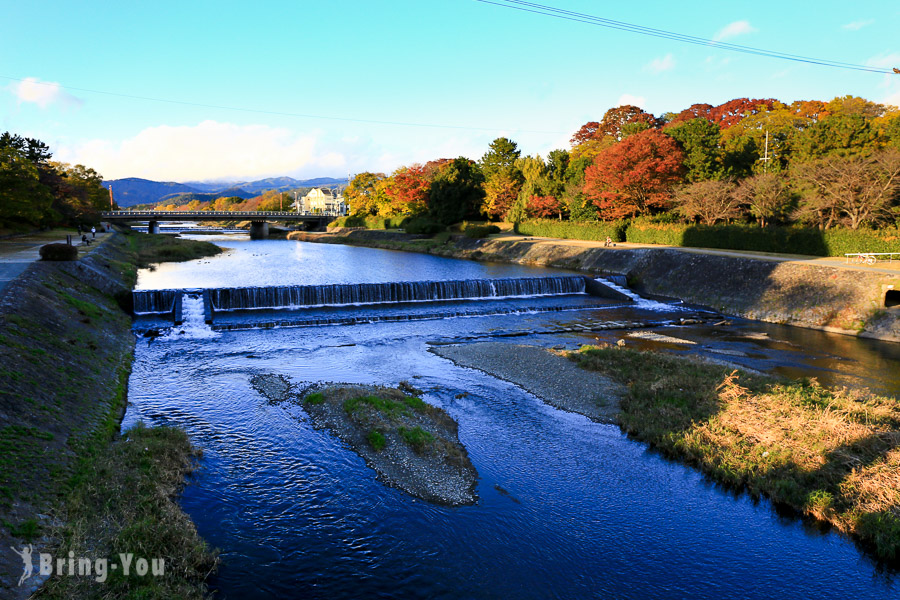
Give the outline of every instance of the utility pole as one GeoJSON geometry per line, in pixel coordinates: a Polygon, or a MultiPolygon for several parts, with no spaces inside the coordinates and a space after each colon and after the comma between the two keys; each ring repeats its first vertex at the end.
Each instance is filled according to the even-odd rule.
{"type": "Polygon", "coordinates": [[[112,185],[111,183],[109,187],[110,207],[110,211],[114,210],[114,206],[113,191],[112,185]]]}
{"type": "Polygon", "coordinates": [[[764,173],[767,173],[768,161],[771,160],[768,155],[769,137],[769,133],[766,129],[766,136],[764,157],[758,160],[764,161],[764,173]]]}

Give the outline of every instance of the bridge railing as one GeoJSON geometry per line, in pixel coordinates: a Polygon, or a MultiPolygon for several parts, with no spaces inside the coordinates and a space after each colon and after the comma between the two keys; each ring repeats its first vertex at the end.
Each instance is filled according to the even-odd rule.
{"type": "Polygon", "coordinates": [[[155,220],[168,219],[187,219],[200,217],[207,218],[214,217],[251,219],[260,217],[279,218],[316,217],[324,217],[341,216],[336,212],[315,213],[309,212],[283,211],[165,211],[140,211],[127,210],[123,211],[106,211],[101,213],[101,218],[108,218],[151,219],[155,220]]]}

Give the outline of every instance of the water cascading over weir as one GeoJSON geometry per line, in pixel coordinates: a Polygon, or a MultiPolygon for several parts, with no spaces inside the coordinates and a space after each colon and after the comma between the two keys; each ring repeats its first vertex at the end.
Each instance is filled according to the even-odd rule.
{"type": "MultiPolygon", "coordinates": [[[[630,298],[591,279],[578,275],[565,276],[441,281],[421,281],[230,288],[218,288],[195,291],[202,293],[209,322],[213,312],[333,307],[407,303],[417,303],[471,300],[492,300],[588,294],[631,302],[630,298]]],[[[172,314],[175,320],[179,319],[178,301],[187,290],[135,290],[133,294],[135,314],[172,314]]]]}

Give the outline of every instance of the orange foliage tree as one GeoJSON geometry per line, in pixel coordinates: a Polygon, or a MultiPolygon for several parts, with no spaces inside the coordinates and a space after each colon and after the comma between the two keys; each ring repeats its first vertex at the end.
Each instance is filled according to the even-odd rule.
{"type": "Polygon", "coordinates": [[[668,207],[673,186],[682,180],[683,166],[683,154],[675,140],[656,129],[649,129],[630,136],[599,154],[585,172],[584,194],[596,205],[601,218],[610,220],[653,213],[668,207]]]}

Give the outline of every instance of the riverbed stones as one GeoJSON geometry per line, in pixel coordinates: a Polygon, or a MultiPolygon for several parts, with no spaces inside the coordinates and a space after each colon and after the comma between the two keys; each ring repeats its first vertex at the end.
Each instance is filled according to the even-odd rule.
{"type": "Polygon", "coordinates": [[[566,358],[542,347],[498,342],[484,342],[450,346],[440,346],[432,348],[432,352],[462,366],[480,370],[498,378],[514,383],[556,408],[581,414],[596,422],[614,423],[619,410],[619,402],[626,392],[624,386],[600,374],[582,369],[566,358]]]}

